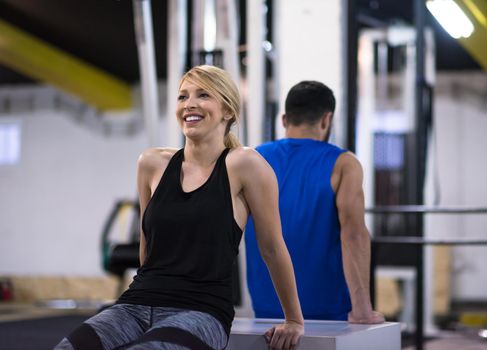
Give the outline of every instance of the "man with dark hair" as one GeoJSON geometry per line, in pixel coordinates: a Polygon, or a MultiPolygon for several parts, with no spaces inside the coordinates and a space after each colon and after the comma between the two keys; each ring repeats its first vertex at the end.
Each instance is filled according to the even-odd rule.
{"type": "MultiPolygon", "coordinates": [[[[299,297],[305,319],[344,320],[355,323],[382,323],[385,317],[372,309],[369,290],[370,248],[370,237],[364,221],[364,196],[362,187],[363,175],[361,165],[352,153],[328,143],[335,106],[333,92],[325,85],[316,81],[302,81],[290,89],[285,102],[285,113],[282,118],[287,138],[258,146],[257,150],[273,168],[279,183],[279,206],[283,234],[294,265],[299,297]]],[[[283,314],[271,280],[259,253],[254,223],[250,217],[245,236],[247,260],[247,278],[254,311],[257,318],[282,318],[283,314]]]]}

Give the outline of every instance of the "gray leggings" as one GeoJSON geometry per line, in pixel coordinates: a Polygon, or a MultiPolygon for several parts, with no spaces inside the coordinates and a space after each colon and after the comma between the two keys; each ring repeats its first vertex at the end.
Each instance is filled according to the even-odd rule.
{"type": "Polygon", "coordinates": [[[198,350],[223,349],[227,343],[227,336],[220,322],[210,315],[202,312],[173,308],[123,304],[117,304],[88,319],[55,347],[56,350],[82,350],[86,349],[93,350],[125,349],[136,350],[143,349],[166,350],[198,350]]]}

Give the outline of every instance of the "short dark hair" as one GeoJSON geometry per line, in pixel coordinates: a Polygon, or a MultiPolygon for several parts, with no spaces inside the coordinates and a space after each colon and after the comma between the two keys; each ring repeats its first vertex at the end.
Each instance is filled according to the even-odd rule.
{"type": "Polygon", "coordinates": [[[290,89],[286,98],[285,105],[285,114],[288,121],[294,125],[299,125],[303,123],[315,124],[326,112],[334,112],[336,102],[332,90],[322,83],[317,81],[301,81],[290,89]]]}

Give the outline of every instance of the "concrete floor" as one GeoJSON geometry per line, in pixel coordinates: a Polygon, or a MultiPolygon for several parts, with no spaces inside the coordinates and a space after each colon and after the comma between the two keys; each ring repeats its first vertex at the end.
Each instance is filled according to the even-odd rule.
{"type": "MultiPolygon", "coordinates": [[[[426,341],[423,346],[424,350],[487,350],[487,339],[483,339],[477,336],[473,335],[467,335],[461,334],[454,332],[450,332],[452,333],[442,335],[441,338],[432,340],[426,341]]],[[[415,350],[415,346],[409,346],[401,348],[404,350],[415,350]]]]}

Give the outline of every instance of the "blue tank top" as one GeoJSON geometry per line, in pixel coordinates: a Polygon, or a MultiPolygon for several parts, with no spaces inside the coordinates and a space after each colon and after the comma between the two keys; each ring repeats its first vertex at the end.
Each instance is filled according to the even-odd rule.
{"type": "MultiPolygon", "coordinates": [[[[350,298],[343,271],[339,221],[335,201],[335,194],[331,186],[331,175],[338,156],[346,151],[328,143],[307,139],[284,139],[259,146],[257,150],[273,168],[277,177],[279,188],[279,205],[283,235],[293,263],[300,302],[305,319],[346,320],[351,307],[350,298]]],[[[284,318],[282,311],[267,269],[259,254],[253,221],[250,216],[245,235],[247,262],[247,281],[256,318],[284,318]]]]}

